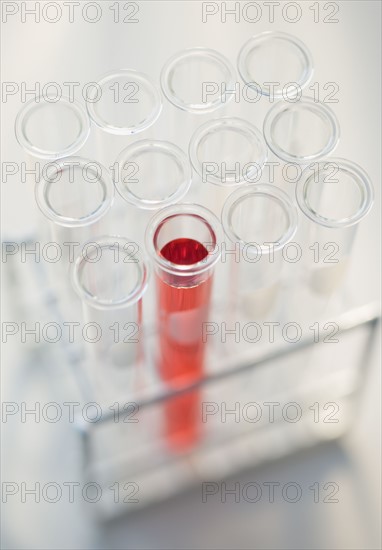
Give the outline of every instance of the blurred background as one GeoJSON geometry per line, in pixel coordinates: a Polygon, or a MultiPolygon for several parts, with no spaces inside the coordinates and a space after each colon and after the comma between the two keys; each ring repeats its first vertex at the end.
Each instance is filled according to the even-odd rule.
{"type": "MultiPolygon", "coordinates": [[[[87,444],[86,428],[66,419],[53,422],[20,413],[38,404],[83,402],[76,361],[64,346],[11,337],[3,344],[2,401],[12,405],[2,411],[2,547],[6,549],[64,549],[277,548],[348,549],[381,548],[380,434],[381,398],[379,325],[369,322],[351,330],[334,351],[321,350],[312,358],[312,347],[263,365],[269,386],[287,385],[289,368],[296,381],[308,366],[310,370],[323,366],[354,371],[358,390],[352,393],[352,415],[346,415],[341,401],[339,429],[311,435],[274,431],[266,439],[233,447],[224,444],[205,456],[196,454],[186,466],[181,465],[140,482],[125,467],[134,457],[135,425],[87,444]],[[97,505],[80,496],[49,501],[43,487],[50,483],[65,487],[72,483],[82,487],[89,479],[97,481],[93,470],[87,471],[90,453],[113,454],[115,438],[125,442],[126,461],[102,479],[105,498],[97,505]],[[129,515],[109,504],[115,494],[110,487],[122,480],[138,484],[140,506],[128,505],[129,515]],[[243,497],[243,488],[262,488],[262,498],[243,497]],[[39,496],[25,494],[25,490],[35,487],[39,496]],[[269,485],[275,484],[274,498],[269,498],[269,485]],[[183,467],[188,473],[188,481],[182,485],[183,467]],[[295,488],[301,491],[300,499],[293,498],[295,488]]],[[[2,2],[2,163],[21,163],[25,155],[14,137],[14,120],[23,103],[21,93],[23,82],[28,90],[48,82],[92,82],[111,69],[132,68],[148,74],[158,85],[161,67],[172,54],[187,47],[204,46],[221,51],[234,65],[241,46],[254,34],[272,29],[294,34],[308,46],[314,59],[313,82],[338,84],[338,103],[330,105],[341,123],[341,139],[334,155],[359,163],[369,174],[375,189],[376,201],[370,214],[359,227],[345,293],[334,305],[335,315],[355,310],[363,322],[375,319],[375,309],[358,309],[379,302],[380,265],[381,87],[380,59],[381,45],[381,3],[374,1],[274,3],[274,18],[263,2],[89,2],[88,22],[83,15],[84,2],[27,2],[2,2]],[[47,4],[60,4],[63,13],[55,22],[46,21],[47,4]],[[78,4],[71,22],[66,4],[78,4]],[[14,91],[4,96],[4,83],[11,83],[14,91]],[[41,19],[25,14],[33,5],[41,19]],[[258,21],[250,23],[250,18],[260,5],[258,21]],[[223,6],[237,15],[222,17],[223,6]],[[214,13],[203,20],[207,3],[214,13]]],[[[2,265],[3,322],[42,322],[55,317],[47,282],[36,269],[16,255],[2,265]]],[[[2,172],[2,241],[19,243],[39,240],[42,217],[35,203],[33,181],[22,182],[19,174],[5,176],[2,172]]],[[[247,392],[259,382],[244,375],[213,387],[207,401],[218,401],[224,393],[227,403],[256,401],[256,393],[247,392]]],[[[163,121],[139,136],[172,140],[185,149],[193,128],[179,136],[179,126],[163,121]]],[[[241,115],[261,129],[268,102],[246,106],[245,117],[233,102],[224,114],[241,115]]],[[[112,160],[133,138],[110,136],[106,161],[112,160]]],[[[325,389],[319,404],[336,401],[336,394],[325,389]]],[[[79,154],[94,156],[92,137],[79,154]]],[[[146,422],[156,422],[156,407],[148,407],[146,422]]],[[[225,350],[213,354],[215,363],[224,359],[225,350]]],[[[264,393],[261,401],[272,400],[272,394],[264,393]]],[[[305,307],[317,307],[317,299],[305,307]]],[[[157,449],[150,451],[155,463],[157,449]]],[[[288,321],[298,319],[297,310],[288,321]]],[[[48,15],[54,20],[54,5],[48,15]]],[[[293,185],[285,190],[292,196],[293,185]]],[[[234,347],[230,355],[239,357],[234,347]]]]}

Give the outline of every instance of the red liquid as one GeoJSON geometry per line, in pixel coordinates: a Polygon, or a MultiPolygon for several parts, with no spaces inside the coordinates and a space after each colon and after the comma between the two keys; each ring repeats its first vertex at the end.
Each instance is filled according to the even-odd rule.
{"type": "MultiPolygon", "coordinates": [[[[158,277],[159,303],[160,317],[159,321],[160,333],[160,371],[162,379],[169,385],[175,388],[190,383],[199,379],[203,373],[204,351],[205,344],[202,339],[203,322],[207,321],[212,281],[211,276],[191,276],[183,277],[174,275],[166,282],[158,277]]],[[[200,390],[193,390],[173,398],[166,403],[166,431],[167,439],[172,446],[177,449],[184,449],[195,443],[199,436],[200,424],[200,390]]],[[[208,254],[207,249],[200,243],[192,239],[181,238],[167,243],[161,251],[162,256],[173,263],[180,265],[191,265],[204,259],[208,254]]]]}
{"type": "Polygon", "coordinates": [[[180,265],[191,265],[203,260],[208,254],[208,252],[204,245],[195,240],[186,238],[181,238],[169,242],[161,249],[161,255],[170,262],[180,265]]]}

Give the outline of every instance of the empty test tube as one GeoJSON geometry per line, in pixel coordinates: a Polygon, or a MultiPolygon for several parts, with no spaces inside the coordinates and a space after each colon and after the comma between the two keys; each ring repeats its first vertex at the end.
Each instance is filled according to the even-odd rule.
{"type": "Polygon", "coordinates": [[[71,277],[73,288],[81,300],[85,325],[89,327],[89,333],[85,339],[86,343],[89,373],[103,396],[113,403],[120,390],[125,397],[127,392],[132,390],[138,375],[137,367],[142,363],[144,356],[142,325],[142,298],[147,288],[149,273],[148,265],[137,244],[129,239],[116,236],[97,237],[85,245],[72,266],[71,277]]]}
{"type": "Polygon", "coordinates": [[[107,166],[111,166],[115,158],[115,152],[119,145],[121,136],[133,136],[143,131],[147,131],[157,120],[161,113],[162,103],[159,91],[149,76],[132,69],[124,69],[119,71],[106,73],[99,78],[96,86],[90,90],[87,100],[87,109],[93,128],[97,158],[107,166]]]}
{"type": "Polygon", "coordinates": [[[204,202],[214,213],[220,217],[224,202],[235,186],[259,182],[268,153],[267,146],[262,134],[254,125],[243,119],[232,117],[225,117],[210,120],[199,127],[192,136],[189,147],[189,151],[191,162],[195,171],[198,175],[197,183],[201,188],[201,196],[204,202]]]}
{"type": "Polygon", "coordinates": [[[35,188],[36,201],[41,211],[49,222],[50,228],[50,241],[52,258],[47,260],[52,268],[51,273],[54,286],[68,291],[68,297],[72,294],[69,282],[68,268],[74,261],[83,243],[108,229],[109,220],[106,216],[113,203],[114,195],[114,186],[111,177],[103,166],[90,160],[79,157],[68,157],[55,162],[53,167],[49,171],[48,176],[41,179],[35,188]]]}
{"type": "Polygon", "coordinates": [[[340,130],[338,121],[333,111],[326,105],[309,98],[302,98],[295,102],[279,101],[269,110],[265,118],[263,128],[264,136],[268,146],[276,157],[287,163],[296,163],[300,166],[305,166],[320,159],[332,153],[337,145],[339,140],[340,130]]]}
{"type": "Polygon", "coordinates": [[[327,158],[305,169],[296,187],[296,198],[300,209],[309,220],[306,231],[309,248],[314,252],[315,256],[309,266],[308,273],[309,286],[314,291],[321,294],[329,294],[339,287],[342,283],[349,264],[350,255],[359,222],[365,217],[372,207],[374,196],[372,183],[367,173],[358,165],[345,159],[337,158],[327,158]]]}
{"type": "Polygon", "coordinates": [[[89,135],[90,129],[89,118],[84,108],[78,102],[62,97],[58,99],[53,95],[46,94],[32,100],[25,104],[16,117],[15,126],[15,133],[17,140],[28,156],[36,159],[55,160],[72,155],[78,151],[85,143],[89,135]]]}
{"type": "Polygon", "coordinates": [[[261,95],[268,97],[272,100],[284,98],[291,98],[296,95],[296,91],[305,88],[313,76],[313,63],[311,53],[305,44],[295,36],[287,33],[268,31],[253,36],[244,44],[239,53],[237,62],[238,70],[243,81],[261,95]]]}
{"type": "Polygon", "coordinates": [[[234,252],[230,254],[232,271],[231,284],[232,294],[235,304],[252,317],[261,317],[267,313],[275,303],[280,287],[283,262],[282,250],[287,243],[291,241],[297,229],[297,210],[285,192],[274,186],[267,184],[258,184],[241,187],[229,196],[225,203],[222,214],[222,223],[227,239],[227,247],[234,252]]]}
{"type": "Polygon", "coordinates": [[[146,140],[139,140],[122,150],[115,162],[114,182],[119,195],[123,200],[119,208],[120,216],[128,222],[130,235],[143,243],[143,237],[149,220],[153,211],[177,202],[185,196],[190,188],[192,176],[190,163],[187,155],[175,144],[161,140],[144,139],[146,140]]]}
{"type": "Polygon", "coordinates": [[[15,121],[15,135],[17,140],[24,152],[24,159],[26,170],[26,178],[33,179],[36,184],[43,178],[48,176],[49,172],[55,169],[55,161],[73,155],[83,147],[87,141],[90,131],[90,123],[88,115],[84,107],[76,101],[63,97],[58,99],[54,95],[44,94],[26,103],[20,110],[15,121]]]}
{"type": "MultiPolygon", "coordinates": [[[[229,92],[235,88],[236,77],[234,68],[226,57],[219,52],[208,48],[200,47],[194,47],[180,51],[167,60],[162,68],[160,77],[162,91],[167,100],[164,106],[164,111],[162,119],[159,123],[161,133],[185,149],[188,145],[191,136],[197,126],[208,120],[212,112],[218,111],[223,113],[228,103],[233,99],[233,94],[229,92]]],[[[192,199],[198,202],[198,198],[196,194],[192,199]]]]}

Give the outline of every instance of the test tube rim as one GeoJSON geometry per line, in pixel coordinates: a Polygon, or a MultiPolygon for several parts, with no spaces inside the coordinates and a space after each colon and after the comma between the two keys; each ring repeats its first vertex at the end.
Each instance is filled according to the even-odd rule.
{"type": "MultiPolygon", "coordinates": [[[[216,132],[217,129],[225,127],[237,131],[243,135],[254,137],[263,150],[259,159],[253,162],[257,164],[261,171],[264,166],[268,157],[268,147],[262,132],[256,126],[241,118],[237,117],[219,117],[221,118],[210,119],[198,127],[192,135],[189,145],[189,154],[192,167],[201,178],[204,171],[201,168],[201,163],[198,157],[198,147],[202,140],[210,133],[216,132]]],[[[224,183],[212,174],[208,175],[213,177],[207,182],[222,187],[234,188],[244,183],[248,183],[247,179],[243,178],[239,181],[224,183]]],[[[245,176],[249,177],[249,171],[247,171],[245,176]]]]}
{"type": "Polygon", "coordinates": [[[207,56],[213,59],[226,69],[227,74],[229,74],[226,89],[231,90],[234,86],[236,74],[235,68],[227,58],[217,50],[201,46],[197,46],[183,49],[174,54],[166,61],[162,67],[160,77],[161,88],[164,95],[170,103],[181,110],[196,114],[206,114],[214,111],[226,104],[233,99],[233,94],[225,95],[220,94],[219,98],[213,101],[209,104],[187,104],[180,100],[172,93],[168,81],[168,77],[171,70],[173,70],[176,64],[188,57],[195,56],[207,56]],[[223,97],[225,98],[223,102],[223,97]]]}
{"type": "Polygon", "coordinates": [[[118,177],[113,180],[118,193],[128,203],[145,210],[155,210],[176,203],[185,196],[191,186],[192,178],[192,172],[189,159],[182,149],[173,143],[165,140],[142,139],[126,147],[121,151],[116,160],[118,177]],[[122,175],[121,171],[122,162],[125,162],[128,155],[133,155],[139,151],[154,149],[172,157],[181,169],[183,175],[183,179],[177,190],[163,199],[157,200],[140,199],[122,183],[122,175]]]}
{"type": "Polygon", "coordinates": [[[330,158],[322,159],[317,164],[318,171],[321,165],[323,168],[329,164],[334,164],[341,167],[345,172],[350,172],[354,179],[356,179],[359,187],[362,191],[364,196],[362,203],[356,212],[352,216],[338,219],[331,219],[320,215],[311,209],[306,202],[306,188],[314,174],[308,166],[302,173],[297,183],[295,192],[297,204],[304,215],[314,222],[327,228],[338,229],[349,227],[357,224],[368,214],[372,207],[374,200],[374,191],[372,182],[368,174],[361,166],[354,162],[340,157],[334,158],[329,157],[330,158]]]}
{"type": "MultiPolygon", "coordinates": [[[[95,296],[89,293],[80,282],[79,272],[81,264],[85,261],[83,253],[78,256],[71,267],[70,276],[72,286],[78,297],[88,305],[99,310],[104,310],[123,309],[131,306],[137,303],[143,296],[147,289],[150,276],[150,267],[145,255],[140,249],[133,253],[138,262],[127,262],[135,265],[139,264],[141,276],[139,281],[131,292],[124,299],[116,301],[110,301],[100,300],[95,296]]],[[[118,235],[104,235],[87,241],[83,245],[83,249],[91,244],[96,244],[104,248],[117,244],[121,246],[129,245],[135,242],[129,238],[118,235]]]]}
{"type": "Polygon", "coordinates": [[[320,159],[333,152],[339,143],[340,135],[340,127],[339,122],[333,110],[321,102],[316,101],[310,97],[305,97],[296,102],[280,101],[270,108],[265,117],[263,125],[263,132],[265,140],[270,150],[279,158],[284,161],[298,163],[302,164],[308,162],[320,159]],[[321,119],[325,119],[330,125],[332,130],[330,137],[324,148],[317,152],[309,155],[299,156],[290,153],[277,144],[273,137],[273,126],[287,110],[306,109],[312,112],[314,111],[321,119]]]}
{"type": "MultiPolygon", "coordinates": [[[[39,180],[35,187],[35,196],[36,202],[40,210],[47,219],[58,225],[65,227],[83,227],[94,223],[104,216],[111,207],[114,200],[114,183],[109,173],[104,166],[97,162],[97,166],[101,168],[102,177],[100,179],[103,187],[104,195],[99,207],[94,210],[89,214],[83,217],[79,218],[63,216],[56,212],[46,199],[47,190],[46,187],[54,182],[49,181],[43,177],[39,180]]],[[[82,167],[95,162],[83,157],[71,156],[73,157],[66,157],[59,161],[55,162],[55,166],[53,174],[69,169],[67,164],[71,162],[77,167],[82,167]]]]}
{"type": "Polygon", "coordinates": [[[159,90],[154,81],[145,73],[132,69],[121,69],[104,73],[96,80],[97,86],[102,86],[113,77],[122,77],[130,75],[144,83],[147,88],[150,89],[154,97],[154,108],[150,111],[149,116],[143,119],[138,125],[121,127],[110,124],[97,114],[94,107],[96,102],[92,102],[86,101],[86,108],[90,119],[97,127],[106,132],[115,135],[133,135],[141,132],[149,128],[156,122],[160,115],[163,107],[161,95],[159,90]]]}
{"type": "Polygon", "coordinates": [[[36,98],[29,101],[20,109],[16,117],[14,127],[16,140],[23,149],[28,152],[31,156],[44,159],[55,160],[72,155],[80,149],[86,142],[90,133],[90,120],[86,109],[79,103],[75,100],[71,100],[65,96],[61,96],[57,101],[47,101],[47,98],[54,97],[52,93],[41,94],[36,98]],[[60,103],[65,105],[72,110],[80,124],[80,131],[76,139],[66,147],[58,151],[52,151],[46,150],[34,145],[27,137],[25,131],[25,125],[27,118],[33,110],[44,105],[41,101],[45,101],[47,105],[52,106],[60,103]]]}
{"type": "Polygon", "coordinates": [[[281,99],[283,96],[283,89],[272,93],[257,83],[252,80],[245,67],[245,58],[249,52],[247,51],[253,43],[273,38],[285,40],[298,48],[302,54],[306,61],[306,66],[302,75],[306,74],[305,78],[301,78],[296,82],[302,91],[309,83],[313,75],[314,67],[312,54],[304,42],[292,34],[279,31],[267,31],[253,35],[243,44],[239,52],[237,60],[237,66],[239,74],[245,84],[257,90],[261,95],[275,99],[281,99]]]}
{"type": "Polygon", "coordinates": [[[260,250],[262,254],[267,255],[271,253],[271,250],[275,252],[282,249],[287,243],[291,241],[297,230],[298,222],[298,210],[285,192],[276,186],[269,184],[251,184],[236,190],[228,196],[223,206],[222,213],[222,226],[225,234],[232,243],[238,243],[241,249],[243,249],[251,244],[255,244],[254,249],[256,253],[260,250]],[[262,245],[255,242],[245,242],[233,229],[231,219],[232,212],[235,207],[247,197],[252,197],[256,195],[265,196],[277,202],[282,208],[287,216],[288,222],[287,229],[280,240],[273,242],[274,246],[262,245]]]}
{"type": "Polygon", "coordinates": [[[156,266],[167,273],[178,276],[182,276],[199,275],[211,269],[219,261],[221,254],[221,244],[223,241],[223,235],[220,221],[214,213],[205,207],[199,204],[189,203],[180,203],[163,208],[150,219],[145,235],[146,250],[156,266]],[[155,244],[155,239],[158,231],[165,221],[177,216],[191,215],[199,218],[209,229],[215,240],[215,249],[213,253],[209,253],[207,257],[200,261],[192,264],[177,264],[170,261],[159,254],[155,244]]]}

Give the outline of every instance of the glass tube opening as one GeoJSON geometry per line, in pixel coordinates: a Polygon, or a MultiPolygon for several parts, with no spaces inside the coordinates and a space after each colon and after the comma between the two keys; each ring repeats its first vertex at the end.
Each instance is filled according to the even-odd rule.
{"type": "Polygon", "coordinates": [[[262,134],[256,127],[242,119],[226,117],[209,121],[199,127],[193,135],[190,142],[189,151],[192,166],[202,179],[202,181],[222,186],[229,186],[238,185],[245,182],[249,183],[257,181],[267,158],[267,147],[262,134]]]}
{"type": "Polygon", "coordinates": [[[80,149],[87,139],[90,131],[90,122],[86,111],[80,104],[63,97],[59,99],[55,96],[47,94],[30,101],[19,111],[15,123],[15,134],[18,142],[31,156],[47,159],[56,159],[71,155],[80,149]]]}
{"type": "Polygon", "coordinates": [[[98,86],[91,89],[87,99],[87,110],[92,121],[103,130],[110,133],[120,135],[131,135],[142,131],[150,127],[158,118],[161,112],[162,106],[160,94],[153,82],[145,75],[134,70],[121,70],[117,72],[106,73],[98,82],[98,86]]]}
{"type": "Polygon", "coordinates": [[[115,183],[118,192],[126,201],[140,208],[151,210],[172,204],[184,197],[191,185],[192,174],[188,158],[180,148],[170,142],[154,140],[141,140],[126,148],[121,152],[117,160],[117,177],[115,183]]]}
{"type": "Polygon", "coordinates": [[[344,159],[334,158],[324,160],[304,170],[296,186],[296,197],[299,207],[306,216],[316,223],[329,228],[344,228],[358,223],[369,211],[373,203],[374,194],[372,184],[368,175],[359,165],[344,159]]]}
{"type": "Polygon", "coordinates": [[[157,267],[170,274],[182,277],[201,274],[211,269],[220,258],[222,237],[220,222],[215,215],[207,209],[199,205],[187,204],[180,204],[165,208],[152,218],[146,232],[146,247],[157,267]],[[190,263],[177,262],[167,259],[162,252],[165,246],[179,239],[189,239],[201,244],[206,249],[207,253],[203,259],[190,263]]]}
{"type": "Polygon", "coordinates": [[[67,227],[80,227],[88,225],[97,221],[109,210],[112,205],[114,197],[114,187],[112,179],[105,168],[98,163],[79,157],[68,157],[60,161],[52,163],[52,167],[38,183],[35,190],[35,195],[38,206],[44,215],[53,222],[59,225],[67,227]]]}
{"type": "Polygon", "coordinates": [[[232,243],[239,243],[241,249],[246,249],[247,253],[262,254],[267,255],[284,247],[293,237],[296,231],[298,219],[297,210],[290,200],[287,194],[278,188],[268,184],[258,184],[239,189],[230,195],[226,201],[222,213],[222,220],[224,231],[232,243]]]}
{"type": "Polygon", "coordinates": [[[255,89],[263,95],[277,99],[281,98],[286,92],[288,96],[292,93],[288,88],[288,84],[292,83],[303,89],[309,82],[313,73],[313,63],[311,54],[305,44],[294,36],[286,33],[270,31],[255,35],[245,43],[239,53],[237,65],[239,73],[245,84],[255,89]],[[270,87],[268,83],[276,83],[275,87],[270,87]]]}
{"type": "Polygon", "coordinates": [[[232,91],[235,86],[235,73],[234,69],[228,60],[218,52],[210,49],[198,47],[184,50],[170,58],[163,67],[161,73],[161,85],[163,93],[170,102],[180,109],[195,113],[206,113],[211,112],[232,99],[233,94],[225,91],[232,91]]]}
{"type": "Polygon", "coordinates": [[[267,114],[264,121],[264,137],[269,147],[275,155],[287,162],[297,162],[301,163],[318,159],[331,153],[338,143],[340,131],[338,122],[332,110],[325,105],[317,102],[310,98],[305,98],[295,103],[285,102],[279,102],[272,107],[267,114]]]}
{"type": "Polygon", "coordinates": [[[116,309],[128,307],[138,302],[142,297],[147,287],[149,275],[149,271],[147,263],[139,250],[138,245],[126,238],[115,236],[104,236],[88,242],[83,246],[82,253],[73,264],[71,273],[72,285],[78,296],[86,303],[96,309],[116,309]]]}

